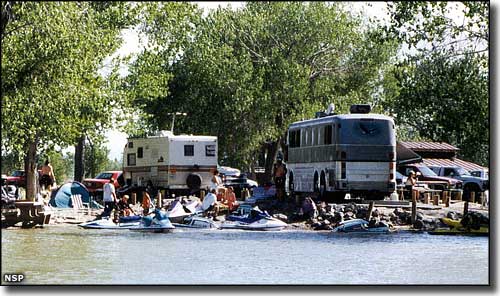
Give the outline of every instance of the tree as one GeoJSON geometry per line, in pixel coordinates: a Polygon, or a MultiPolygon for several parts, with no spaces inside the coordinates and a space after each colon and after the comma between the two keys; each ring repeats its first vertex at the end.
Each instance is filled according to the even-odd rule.
{"type": "Polygon", "coordinates": [[[465,53],[469,54],[473,53],[480,54],[488,51],[489,33],[489,1],[438,2],[422,1],[399,1],[387,3],[391,19],[388,30],[394,36],[420,52],[433,51],[439,51],[446,52],[451,56],[465,53]]]}
{"type": "Polygon", "coordinates": [[[408,66],[398,74],[401,89],[397,100],[392,107],[398,126],[405,125],[410,126],[422,136],[433,141],[444,141],[456,146],[461,149],[460,156],[467,160],[477,162],[483,165],[487,165],[489,160],[489,130],[488,85],[489,81],[487,67],[483,59],[474,54],[463,55],[458,59],[449,59],[447,55],[436,54],[408,66]]]}
{"type": "MultiPolygon", "coordinates": [[[[164,86],[161,91],[148,92],[148,97],[136,95],[136,102],[147,113],[152,115],[148,122],[155,128],[164,129],[170,127],[170,118],[161,115],[170,112],[187,112],[189,116],[176,122],[177,128],[189,133],[218,135],[220,163],[246,168],[256,165],[259,152],[266,154],[265,167],[269,180],[273,162],[279,149],[283,149],[287,126],[293,121],[312,117],[315,111],[324,110],[329,102],[334,102],[340,111],[346,111],[350,104],[362,102],[377,105],[385,69],[395,51],[395,43],[382,41],[379,28],[371,27],[363,28],[359,19],[344,11],[340,4],[313,3],[264,3],[250,2],[242,9],[234,11],[230,9],[218,9],[199,21],[190,33],[191,38],[177,58],[167,60],[162,52],[146,52],[138,58],[131,71],[130,84],[143,93],[147,90],[139,81],[147,80],[149,84],[164,86]],[[158,79],[146,73],[172,73],[170,79],[158,79]]],[[[163,41],[151,36],[150,41],[162,47],[163,41]]],[[[163,23],[157,22],[157,27],[163,27],[163,23]]]]}
{"type": "Polygon", "coordinates": [[[35,195],[35,185],[36,156],[40,151],[49,150],[56,145],[63,147],[73,145],[84,129],[91,127],[95,131],[101,130],[102,124],[112,113],[103,111],[113,96],[106,96],[101,79],[96,74],[104,58],[114,51],[120,43],[119,28],[127,17],[124,8],[126,4],[118,4],[82,2],[24,2],[2,1],[1,37],[2,43],[2,138],[6,149],[24,155],[27,178],[27,196],[32,199],[35,195]]]}
{"type": "Polygon", "coordinates": [[[461,149],[460,156],[468,160],[487,165],[489,158],[488,74],[489,2],[483,1],[445,2],[422,2],[395,2],[388,4],[391,20],[388,30],[392,35],[408,45],[410,49],[417,49],[404,53],[404,57],[394,71],[391,79],[397,83],[399,90],[391,95],[389,100],[384,101],[384,107],[391,110],[395,114],[397,126],[411,126],[413,141],[419,136],[432,141],[446,141],[461,149]]]}
{"type": "Polygon", "coordinates": [[[109,149],[99,143],[94,143],[91,145],[90,143],[85,145],[85,151],[88,153],[85,153],[85,176],[94,178],[99,173],[106,170],[109,170],[112,162],[108,159],[109,149]]]}

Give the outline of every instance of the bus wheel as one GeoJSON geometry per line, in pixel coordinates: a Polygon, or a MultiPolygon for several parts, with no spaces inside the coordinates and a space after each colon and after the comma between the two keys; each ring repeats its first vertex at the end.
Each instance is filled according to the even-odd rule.
{"type": "Polygon", "coordinates": [[[326,180],[324,172],[321,172],[321,175],[319,187],[319,195],[321,200],[324,200],[326,191],[326,180]]]}
{"type": "Polygon", "coordinates": [[[319,196],[320,195],[319,182],[319,178],[317,172],[314,174],[313,191],[314,193],[319,196]]]}

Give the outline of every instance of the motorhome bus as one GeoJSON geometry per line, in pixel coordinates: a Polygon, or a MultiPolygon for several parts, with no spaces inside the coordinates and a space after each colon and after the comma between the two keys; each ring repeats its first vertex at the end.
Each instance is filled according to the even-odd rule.
{"type": "Polygon", "coordinates": [[[288,149],[288,172],[286,185],[288,193],[317,193],[321,199],[332,200],[343,200],[347,192],[352,198],[381,199],[395,191],[396,182],[395,177],[396,145],[394,120],[390,117],[378,114],[368,114],[371,110],[370,105],[351,105],[351,114],[338,115],[334,113],[332,104],[326,112],[318,112],[315,119],[306,120],[293,123],[289,126],[287,139],[288,149]]]}
{"type": "Polygon", "coordinates": [[[217,168],[217,137],[213,136],[176,135],[169,131],[162,131],[153,136],[142,138],[129,138],[124,149],[123,158],[123,175],[128,187],[139,188],[145,188],[150,180],[154,187],[172,192],[192,193],[204,189],[208,189],[213,173],[217,168]]]}

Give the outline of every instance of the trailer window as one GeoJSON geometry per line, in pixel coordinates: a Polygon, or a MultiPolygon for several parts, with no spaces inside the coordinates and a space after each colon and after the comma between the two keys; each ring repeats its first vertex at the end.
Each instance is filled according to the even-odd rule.
{"type": "Polygon", "coordinates": [[[194,156],[194,145],[184,145],[184,156],[194,156]]]}
{"type": "Polygon", "coordinates": [[[215,145],[207,145],[205,146],[206,150],[206,156],[209,156],[214,157],[216,154],[215,145]]]}
{"type": "Polygon", "coordinates": [[[136,157],[135,153],[129,153],[131,154],[127,154],[127,165],[130,166],[135,166],[136,164],[136,157]]]}
{"type": "Polygon", "coordinates": [[[137,158],[143,158],[143,147],[138,147],[137,152],[137,158]]]}
{"type": "Polygon", "coordinates": [[[128,144],[128,148],[133,148],[133,142],[129,142],[128,144]]]}

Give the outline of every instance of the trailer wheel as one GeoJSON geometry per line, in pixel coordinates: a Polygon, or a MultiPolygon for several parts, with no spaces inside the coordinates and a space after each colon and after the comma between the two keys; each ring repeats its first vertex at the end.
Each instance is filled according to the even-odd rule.
{"type": "Polygon", "coordinates": [[[190,173],[192,174],[189,174],[186,180],[186,183],[189,189],[192,190],[199,190],[201,186],[202,181],[202,177],[198,174],[194,173],[190,173]]]}

